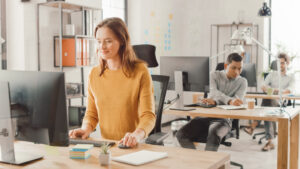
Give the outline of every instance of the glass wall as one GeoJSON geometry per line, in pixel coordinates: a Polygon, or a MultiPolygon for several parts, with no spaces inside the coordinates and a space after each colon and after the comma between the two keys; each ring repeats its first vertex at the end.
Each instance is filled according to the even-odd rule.
{"type": "MultiPolygon", "coordinates": [[[[298,16],[300,16],[300,10],[298,9],[300,5],[300,0],[292,0],[278,1],[273,0],[272,3],[272,48],[273,53],[286,52],[291,58],[291,63],[289,66],[289,72],[294,73],[295,81],[295,86],[299,86],[300,84],[300,47],[299,49],[300,39],[299,33],[300,29],[300,23],[298,20],[298,16]]],[[[295,87],[295,93],[300,95],[300,88],[295,87]]]]}

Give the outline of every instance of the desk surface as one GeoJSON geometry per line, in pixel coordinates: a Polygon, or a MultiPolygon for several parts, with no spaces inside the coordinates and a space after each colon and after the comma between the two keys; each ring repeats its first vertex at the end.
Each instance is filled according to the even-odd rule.
{"type": "MultiPolygon", "coordinates": [[[[279,95],[275,95],[259,94],[246,94],[246,96],[244,97],[249,98],[255,98],[270,99],[280,99],[280,96],[279,95]]],[[[286,95],[282,95],[282,98],[286,99],[295,100],[300,100],[300,96],[294,96],[286,95]]]]}
{"type": "MultiPolygon", "coordinates": [[[[224,169],[229,166],[230,156],[229,154],[220,152],[211,152],[187,149],[172,147],[167,147],[144,144],[139,144],[138,147],[131,149],[120,149],[115,146],[111,148],[112,156],[117,156],[122,155],[141,150],[149,150],[153,151],[166,152],[168,153],[168,157],[163,159],[139,166],[139,168],[148,169],[159,168],[176,168],[181,169],[185,168],[210,169],[224,169]]],[[[105,167],[100,165],[98,161],[98,157],[100,149],[96,147],[91,150],[92,155],[89,159],[83,160],[75,160],[69,158],[69,147],[59,147],[49,146],[41,144],[35,144],[28,142],[19,141],[15,143],[15,149],[21,150],[23,151],[44,154],[44,158],[41,160],[33,162],[23,166],[18,166],[0,163],[0,168],[6,168],[17,169],[21,168],[26,169],[57,169],[55,168],[72,169],[95,168],[126,169],[137,168],[137,166],[133,166],[125,164],[112,161],[110,165],[105,167]]]]}
{"type": "Polygon", "coordinates": [[[219,108],[214,107],[216,108],[196,108],[196,110],[188,111],[182,111],[166,110],[162,113],[166,114],[170,114],[184,116],[190,116],[195,117],[199,116],[203,117],[222,118],[243,119],[263,120],[272,121],[277,121],[281,119],[289,119],[289,114],[291,118],[293,118],[300,112],[300,108],[287,108],[285,109],[288,114],[284,114],[280,116],[276,116],[268,115],[268,112],[273,111],[279,109],[276,107],[262,107],[253,109],[241,110],[226,110],[219,108]]]}
{"type": "MultiPolygon", "coordinates": [[[[275,95],[259,94],[247,94],[246,93],[245,98],[252,98],[269,99],[280,99],[280,96],[279,95],[275,95]]],[[[204,95],[204,93],[200,92],[195,92],[193,95],[193,103],[195,103],[199,101],[199,98],[202,98],[204,95]]],[[[298,95],[294,96],[286,95],[282,95],[283,100],[284,99],[295,100],[300,100],[300,96],[298,95]]]]}
{"type": "Polygon", "coordinates": [[[221,118],[244,119],[262,120],[273,121],[278,121],[278,128],[277,161],[277,169],[298,169],[299,145],[299,116],[300,108],[288,108],[284,109],[289,113],[289,115],[285,114],[281,116],[272,116],[268,115],[268,112],[279,108],[265,107],[263,108],[259,108],[248,110],[226,110],[218,108],[198,108],[192,111],[185,111],[165,110],[163,114],[171,114],[176,115],[198,117],[196,116],[205,117],[221,118]]]}

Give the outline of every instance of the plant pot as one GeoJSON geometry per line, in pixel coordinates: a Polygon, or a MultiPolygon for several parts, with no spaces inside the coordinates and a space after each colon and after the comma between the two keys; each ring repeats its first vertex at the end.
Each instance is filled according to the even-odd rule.
{"type": "Polygon", "coordinates": [[[100,153],[99,156],[99,161],[101,165],[109,165],[111,157],[111,153],[110,152],[107,154],[100,153]]]}

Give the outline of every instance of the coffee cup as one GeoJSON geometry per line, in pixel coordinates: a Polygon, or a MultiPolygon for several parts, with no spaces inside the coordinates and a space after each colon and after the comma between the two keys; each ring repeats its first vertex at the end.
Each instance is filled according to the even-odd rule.
{"type": "Polygon", "coordinates": [[[268,88],[267,91],[267,95],[272,95],[273,93],[273,88],[268,88]]]}
{"type": "Polygon", "coordinates": [[[255,100],[253,99],[247,99],[248,107],[248,109],[254,109],[255,104],[255,100]]]}

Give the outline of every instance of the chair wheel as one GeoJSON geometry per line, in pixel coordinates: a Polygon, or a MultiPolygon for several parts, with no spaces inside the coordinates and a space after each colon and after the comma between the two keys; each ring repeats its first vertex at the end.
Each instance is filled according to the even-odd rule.
{"type": "Polygon", "coordinates": [[[262,143],[261,139],[259,142],[258,140],[258,144],[262,144],[262,143]]]}

